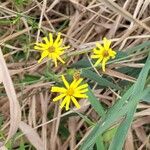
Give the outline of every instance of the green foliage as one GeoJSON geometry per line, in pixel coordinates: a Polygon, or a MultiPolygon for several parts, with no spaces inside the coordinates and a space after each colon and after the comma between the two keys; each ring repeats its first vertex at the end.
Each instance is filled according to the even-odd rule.
{"type": "Polygon", "coordinates": [[[103,137],[104,142],[110,142],[114,136],[117,130],[118,126],[114,126],[114,127],[109,128],[111,129],[106,130],[106,132],[104,132],[103,137]]]}
{"type": "Polygon", "coordinates": [[[23,138],[21,138],[19,150],[25,150],[25,144],[23,138]]]}
{"type": "Polygon", "coordinates": [[[100,136],[101,135],[114,124],[117,120],[125,117],[125,119],[121,124],[118,129],[114,137],[114,139],[111,145],[110,146],[110,150],[114,150],[116,147],[117,144],[117,150],[123,149],[122,148],[123,144],[129,127],[133,119],[133,116],[136,109],[136,107],[140,99],[149,92],[150,88],[146,88],[144,89],[146,81],[146,79],[150,69],[150,58],[149,56],[145,64],[145,65],[141,71],[138,78],[136,83],[132,86],[127,91],[117,103],[110,109],[108,111],[105,118],[102,118],[95,126],[90,134],[83,143],[81,147],[82,150],[86,150],[90,148],[92,145],[93,147],[99,135],[100,136]],[[123,136],[120,135],[124,132],[123,136]]]}
{"type": "Polygon", "coordinates": [[[87,117],[87,116],[82,114],[78,112],[76,112],[87,124],[91,126],[95,125],[96,124],[87,117]]]}
{"type": "Polygon", "coordinates": [[[133,52],[138,52],[144,49],[149,49],[150,47],[150,41],[147,41],[143,43],[134,47],[132,47],[126,50],[127,53],[130,54],[135,53],[133,52]]]}
{"type": "Polygon", "coordinates": [[[96,140],[96,146],[97,150],[105,150],[105,145],[104,144],[103,137],[100,135],[96,140]]]}
{"type": "Polygon", "coordinates": [[[26,83],[31,84],[39,81],[40,77],[38,76],[33,75],[25,74],[24,77],[20,82],[22,83],[26,83]]]}
{"type": "Polygon", "coordinates": [[[87,91],[88,99],[95,110],[98,114],[100,116],[104,117],[105,116],[105,112],[103,107],[99,101],[97,99],[90,88],[89,89],[88,93],[87,91]]]}
{"type": "Polygon", "coordinates": [[[105,78],[100,76],[94,72],[90,70],[85,70],[87,69],[84,70],[83,68],[81,75],[93,81],[94,81],[99,85],[105,87],[112,87],[110,88],[119,89],[117,90],[121,89],[118,85],[111,82],[106,79],[105,78]]]}
{"type": "Polygon", "coordinates": [[[18,6],[27,4],[29,0],[14,0],[15,4],[18,5],[18,6]]]}
{"type": "Polygon", "coordinates": [[[65,118],[61,121],[58,132],[61,137],[62,140],[66,140],[67,139],[69,135],[69,131],[67,127],[65,125],[65,121],[67,121],[67,118],[65,118]]]}

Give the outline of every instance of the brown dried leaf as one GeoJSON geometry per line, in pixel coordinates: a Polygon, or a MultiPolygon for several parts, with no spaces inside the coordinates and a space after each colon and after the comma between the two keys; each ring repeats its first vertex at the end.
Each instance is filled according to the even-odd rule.
{"type": "Polygon", "coordinates": [[[44,150],[44,145],[41,139],[37,133],[33,128],[22,121],[19,125],[19,127],[21,130],[25,135],[32,145],[38,150],[44,150]]]}
{"type": "Polygon", "coordinates": [[[13,83],[10,76],[7,66],[2,53],[1,48],[0,50],[0,70],[1,78],[5,88],[7,96],[8,96],[10,107],[10,127],[8,135],[6,142],[15,134],[19,126],[19,124],[21,120],[21,109],[19,103],[17,99],[16,93],[14,88],[13,83]]]}
{"type": "Polygon", "coordinates": [[[136,80],[136,79],[132,77],[125,74],[121,73],[117,71],[112,70],[107,68],[105,72],[102,73],[109,75],[113,77],[116,77],[123,80],[129,81],[134,83],[136,80]]]}

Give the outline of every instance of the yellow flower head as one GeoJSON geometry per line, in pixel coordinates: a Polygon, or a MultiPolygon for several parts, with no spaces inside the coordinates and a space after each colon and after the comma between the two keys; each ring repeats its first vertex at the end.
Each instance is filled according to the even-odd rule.
{"type": "Polygon", "coordinates": [[[84,84],[80,85],[83,80],[83,78],[79,78],[78,80],[76,79],[73,80],[71,84],[70,85],[62,74],[62,79],[65,86],[66,87],[52,87],[51,92],[56,92],[60,93],[60,95],[54,98],[53,101],[57,101],[63,98],[64,98],[60,106],[60,108],[64,107],[65,104],[66,106],[66,110],[69,110],[69,107],[71,100],[77,108],[81,108],[80,107],[79,103],[78,103],[76,98],[87,98],[87,95],[85,94],[88,90],[88,84],[84,84]]]}
{"type": "Polygon", "coordinates": [[[105,71],[105,67],[107,62],[111,57],[112,59],[115,58],[116,54],[117,53],[110,48],[111,42],[111,41],[106,38],[104,38],[103,41],[104,45],[103,43],[103,46],[98,43],[96,43],[96,45],[97,47],[93,49],[93,53],[95,54],[91,55],[91,58],[96,59],[98,59],[94,65],[95,66],[96,66],[100,63],[102,63],[102,70],[105,71]]]}
{"type": "Polygon", "coordinates": [[[63,39],[61,39],[61,33],[58,33],[56,40],[53,39],[53,37],[52,33],[49,33],[49,39],[46,37],[43,38],[44,42],[45,43],[34,43],[37,45],[33,47],[35,48],[33,49],[41,51],[41,57],[38,62],[39,63],[45,58],[47,57],[48,58],[53,60],[55,64],[55,67],[57,67],[57,60],[61,61],[64,64],[65,63],[60,56],[63,54],[65,49],[69,48],[69,46],[62,47],[63,39]]]}

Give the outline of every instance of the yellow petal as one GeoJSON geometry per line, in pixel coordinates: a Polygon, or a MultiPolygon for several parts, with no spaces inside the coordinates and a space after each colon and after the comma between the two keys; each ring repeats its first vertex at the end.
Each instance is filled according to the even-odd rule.
{"type": "Polygon", "coordinates": [[[46,47],[48,45],[41,43],[35,43],[36,46],[41,47],[46,47]]]}
{"type": "Polygon", "coordinates": [[[109,55],[113,58],[115,58],[116,52],[110,49],[109,51],[109,55]]]}
{"type": "Polygon", "coordinates": [[[66,103],[68,99],[68,96],[66,96],[61,103],[60,108],[63,108],[66,103]]]}
{"type": "Polygon", "coordinates": [[[96,67],[99,63],[100,65],[100,61],[101,62],[103,58],[102,57],[98,59],[94,65],[96,67]]]}
{"type": "Polygon", "coordinates": [[[74,88],[74,84],[76,83],[76,79],[74,79],[72,83],[70,85],[71,88],[74,88]]]}
{"type": "Polygon", "coordinates": [[[61,40],[57,43],[57,47],[60,47],[62,45],[63,39],[59,39],[61,40]]]}
{"type": "Polygon", "coordinates": [[[87,87],[86,89],[80,90],[75,90],[76,93],[82,93],[80,94],[85,93],[88,91],[87,87]]]}
{"type": "Polygon", "coordinates": [[[56,55],[54,56],[59,56],[63,54],[64,52],[65,51],[61,51],[60,48],[56,48],[55,50],[56,51],[52,53],[56,55]]]}
{"type": "Polygon", "coordinates": [[[64,50],[70,48],[70,46],[63,46],[65,47],[60,47],[60,50],[64,50]]]}
{"type": "Polygon", "coordinates": [[[66,111],[69,110],[70,101],[70,97],[69,95],[66,103],[66,111]]]}
{"type": "Polygon", "coordinates": [[[49,42],[47,37],[44,37],[43,40],[45,41],[46,45],[50,46],[49,45],[49,42]]]}
{"type": "Polygon", "coordinates": [[[69,84],[65,78],[63,74],[62,77],[62,78],[64,85],[67,87],[65,88],[69,88],[69,84]]]}
{"type": "Polygon", "coordinates": [[[65,93],[67,90],[65,88],[59,87],[52,87],[51,92],[56,92],[65,93]]]}
{"type": "Polygon", "coordinates": [[[53,44],[53,37],[52,33],[49,33],[50,45],[51,47],[53,44]]]}
{"type": "Polygon", "coordinates": [[[57,59],[63,63],[64,65],[65,62],[61,59],[62,58],[58,56],[57,59]]]}
{"type": "Polygon", "coordinates": [[[55,58],[53,60],[54,62],[56,68],[57,66],[57,59],[55,58]]]}
{"type": "Polygon", "coordinates": [[[75,97],[80,98],[87,98],[89,97],[85,94],[76,93],[72,95],[75,97]]]}
{"type": "Polygon", "coordinates": [[[37,50],[42,50],[42,51],[46,49],[42,47],[34,46],[34,49],[37,50]]]}
{"type": "Polygon", "coordinates": [[[43,51],[41,55],[41,57],[38,61],[39,64],[44,58],[48,56],[48,51],[43,51]]]}
{"type": "Polygon", "coordinates": [[[75,84],[74,82],[73,88],[77,88],[79,84],[83,81],[83,78],[81,78],[77,80],[75,84]]]}
{"type": "Polygon", "coordinates": [[[76,88],[76,90],[80,90],[88,87],[88,84],[84,84],[76,88]]]}
{"type": "Polygon", "coordinates": [[[110,57],[113,59],[115,58],[115,55],[110,57]]]}
{"type": "Polygon", "coordinates": [[[70,100],[70,97],[68,96],[66,96],[62,102],[60,106],[60,108],[63,108],[66,103],[70,100]]]}
{"type": "Polygon", "coordinates": [[[102,52],[100,50],[94,49],[93,48],[93,53],[98,55],[102,52]]]}
{"type": "Polygon", "coordinates": [[[57,101],[61,99],[65,96],[66,96],[66,94],[62,94],[58,96],[53,99],[53,101],[57,101]]]}
{"type": "Polygon", "coordinates": [[[111,41],[109,40],[105,37],[103,39],[104,47],[107,51],[108,50],[111,44],[111,41]]]}
{"type": "Polygon", "coordinates": [[[61,35],[61,33],[59,32],[55,41],[54,42],[54,46],[58,46],[57,45],[60,39],[61,35]]]}
{"type": "Polygon", "coordinates": [[[54,52],[53,53],[49,53],[49,56],[48,57],[52,59],[53,59],[54,62],[54,58],[55,60],[58,56],[58,54],[54,52]]]}
{"type": "Polygon", "coordinates": [[[101,50],[105,49],[104,48],[102,45],[97,42],[96,43],[96,47],[100,49],[101,50]]]}
{"type": "Polygon", "coordinates": [[[74,104],[77,108],[80,108],[80,106],[76,99],[72,96],[71,95],[71,99],[74,104]]]}
{"type": "Polygon", "coordinates": [[[47,44],[39,43],[35,43],[34,49],[39,50],[44,50],[48,49],[49,46],[47,44]]]}
{"type": "Polygon", "coordinates": [[[49,59],[53,59],[53,57],[52,53],[49,53],[48,56],[49,59]]]}
{"type": "Polygon", "coordinates": [[[91,55],[91,58],[96,59],[94,58],[99,58],[101,56],[97,55],[91,55]]]}
{"type": "Polygon", "coordinates": [[[104,60],[103,58],[102,65],[102,69],[105,73],[105,70],[106,62],[109,60],[105,58],[104,60]]]}

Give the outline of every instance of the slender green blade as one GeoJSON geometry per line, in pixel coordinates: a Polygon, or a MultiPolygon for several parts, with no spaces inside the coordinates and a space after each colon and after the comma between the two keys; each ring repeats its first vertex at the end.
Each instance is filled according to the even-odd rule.
{"type": "Polygon", "coordinates": [[[150,103],[150,90],[149,93],[148,93],[145,95],[144,96],[142,99],[142,101],[149,103],[150,103]]]}
{"type": "Polygon", "coordinates": [[[105,150],[105,148],[102,136],[99,136],[96,141],[96,144],[97,150],[105,150]]]}
{"type": "Polygon", "coordinates": [[[147,41],[143,43],[134,47],[128,49],[125,51],[129,54],[131,54],[137,51],[139,51],[147,47],[150,47],[150,41],[147,41]]]}
{"type": "Polygon", "coordinates": [[[96,82],[98,84],[105,87],[109,87],[120,90],[121,88],[117,85],[113,83],[98,75],[92,71],[90,70],[84,70],[83,68],[81,75],[96,82]]]}
{"type": "Polygon", "coordinates": [[[131,125],[134,115],[135,111],[136,113],[136,109],[139,99],[140,99],[146,95],[150,92],[150,88],[145,89],[142,93],[143,94],[138,95],[140,96],[135,98],[137,99],[131,99],[134,101],[130,101],[124,108],[124,110],[127,110],[127,114],[124,120],[120,125],[113,139],[109,148],[109,150],[118,150],[122,149],[122,148],[124,144],[125,139],[128,132],[128,130],[131,125]],[[116,146],[117,144],[117,148],[116,146]]]}
{"type": "Polygon", "coordinates": [[[77,113],[85,122],[91,126],[95,125],[96,124],[85,115],[81,114],[81,113],[76,111],[75,113],[77,113]]]}
{"type": "Polygon", "coordinates": [[[126,92],[129,94],[125,94],[121,99],[123,99],[127,98],[127,101],[123,101],[121,100],[122,103],[116,106],[121,106],[122,104],[122,109],[115,109],[114,112],[110,113],[107,113],[110,115],[106,115],[106,117],[100,121],[100,122],[96,124],[92,131],[86,139],[83,144],[81,148],[81,149],[86,150],[88,150],[89,147],[94,144],[98,136],[99,136],[114,123],[120,118],[124,116],[131,107],[136,105],[139,100],[143,97],[143,91],[145,84],[148,73],[150,69],[150,59],[148,58],[139,76],[137,82],[126,92]],[[131,90],[132,88],[133,90],[133,91],[131,90]]]}
{"type": "Polygon", "coordinates": [[[87,93],[88,97],[88,99],[93,107],[94,109],[99,115],[100,116],[104,117],[105,116],[105,112],[103,107],[99,101],[97,99],[90,88],[89,88],[87,93]]]}
{"type": "Polygon", "coordinates": [[[131,124],[133,119],[133,116],[136,110],[136,105],[132,107],[131,108],[128,112],[128,113],[125,119],[121,124],[117,130],[116,134],[115,135],[111,144],[110,145],[109,150],[121,150],[123,146],[126,136],[126,135],[131,124]]]}

